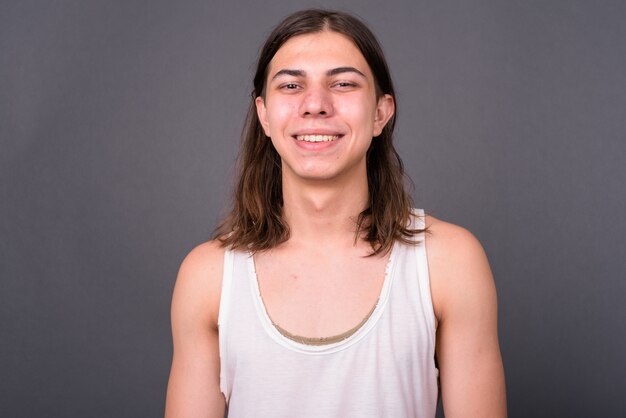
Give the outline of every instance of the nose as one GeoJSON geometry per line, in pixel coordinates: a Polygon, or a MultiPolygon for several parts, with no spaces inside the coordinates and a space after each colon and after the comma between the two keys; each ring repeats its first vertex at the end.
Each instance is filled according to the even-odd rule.
{"type": "Polygon", "coordinates": [[[333,114],[333,106],[331,93],[320,86],[319,88],[310,88],[303,97],[301,105],[300,114],[305,117],[313,117],[318,116],[327,117],[333,114]]]}

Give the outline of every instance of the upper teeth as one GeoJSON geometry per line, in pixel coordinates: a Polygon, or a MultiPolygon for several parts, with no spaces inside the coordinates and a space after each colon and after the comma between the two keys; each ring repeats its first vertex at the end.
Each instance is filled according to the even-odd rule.
{"type": "Polygon", "coordinates": [[[332,141],[338,138],[340,136],[338,135],[298,135],[297,134],[296,139],[300,141],[315,142],[325,142],[332,141]]]}

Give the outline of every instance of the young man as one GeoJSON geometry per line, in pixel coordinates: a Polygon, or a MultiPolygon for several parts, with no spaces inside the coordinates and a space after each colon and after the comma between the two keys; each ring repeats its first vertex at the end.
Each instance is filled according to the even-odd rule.
{"type": "Polygon", "coordinates": [[[172,308],[174,355],[168,390],[166,417],[222,417],[227,404],[229,417],[435,417],[439,378],[446,417],[506,417],[504,377],[497,336],[496,294],[489,266],[482,248],[468,231],[413,210],[405,190],[402,164],[392,145],[395,109],[394,92],[384,56],[372,33],[358,19],[343,13],[309,10],[289,16],[270,35],[259,58],[241,158],[239,179],[232,212],[218,230],[215,240],[196,247],[183,261],[174,292],[172,308]]]}

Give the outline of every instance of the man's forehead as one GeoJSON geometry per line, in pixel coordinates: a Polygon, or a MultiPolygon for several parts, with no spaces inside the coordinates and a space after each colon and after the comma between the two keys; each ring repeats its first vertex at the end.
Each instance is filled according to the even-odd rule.
{"type": "Polygon", "coordinates": [[[275,78],[275,76],[293,71],[301,71],[301,75],[306,75],[310,71],[323,72],[332,75],[340,73],[349,68],[353,69],[355,74],[359,74],[366,77],[371,71],[362,53],[350,38],[337,32],[325,31],[295,36],[288,40],[278,50],[270,62],[268,68],[269,79],[275,78]]]}

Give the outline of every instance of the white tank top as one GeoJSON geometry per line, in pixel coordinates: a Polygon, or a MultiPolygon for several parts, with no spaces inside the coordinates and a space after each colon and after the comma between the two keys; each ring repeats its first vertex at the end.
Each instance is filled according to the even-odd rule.
{"type": "MultiPolygon", "coordinates": [[[[323,418],[410,417],[435,418],[438,391],[437,380],[438,372],[434,364],[435,344],[435,323],[430,290],[426,252],[423,234],[416,236],[417,245],[412,246],[396,242],[392,248],[378,304],[364,324],[346,340],[326,345],[306,345],[287,338],[275,328],[265,309],[261,298],[252,257],[248,252],[225,251],[223,280],[219,316],[220,386],[227,402],[229,418],[295,418],[323,418]]],[[[423,211],[415,210],[412,225],[423,228],[423,211]]]]}

